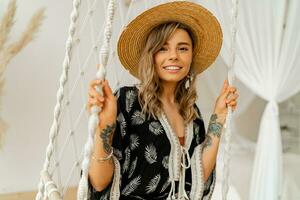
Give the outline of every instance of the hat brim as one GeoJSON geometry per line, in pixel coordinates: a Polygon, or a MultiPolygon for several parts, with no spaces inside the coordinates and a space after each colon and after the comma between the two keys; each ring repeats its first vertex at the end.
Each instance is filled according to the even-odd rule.
{"type": "Polygon", "coordinates": [[[205,8],[196,3],[181,1],[179,2],[173,2],[160,5],[152,8],[144,12],[138,16],[125,27],[118,41],[118,55],[121,63],[133,76],[138,77],[138,65],[141,54],[149,34],[155,27],[161,24],[169,22],[178,22],[188,26],[192,33],[195,46],[193,52],[193,69],[196,74],[203,72],[206,69],[215,61],[220,51],[222,44],[222,32],[220,24],[214,15],[205,8]]]}

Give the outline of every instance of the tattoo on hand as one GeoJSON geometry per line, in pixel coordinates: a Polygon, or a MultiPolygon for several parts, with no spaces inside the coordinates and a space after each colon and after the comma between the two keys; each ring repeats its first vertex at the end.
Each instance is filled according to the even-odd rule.
{"type": "Polygon", "coordinates": [[[223,124],[218,122],[217,123],[217,118],[218,118],[217,114],[213,113],[215,114],[212,114],[209,124],[207,134],[212,134],[212,135],[217,137],[219,138],[221,137],[222,127],[223,129],[223,124]]]}
{"type": "Polygon", "coordinates": [[[100,138],[101,138],[103,142],[103,146],[104,150],[107,154],[110,154],[112,150],[112,148],[109,142],[111,134],[112,134],[116,126],[116,123],[111,124],[113,125],[107,125],[100,134],[100,138]]]}

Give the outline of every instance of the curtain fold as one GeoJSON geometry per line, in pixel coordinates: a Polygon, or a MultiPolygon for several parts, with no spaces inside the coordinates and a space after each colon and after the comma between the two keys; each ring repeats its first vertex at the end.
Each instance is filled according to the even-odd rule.
{"type": "MultiPolygon", "coordinates": [[[[261,119],[258,137],[249,198],[251,200],[276,200],[281,196],[282,178],[282,149],[280,128],[279,123],[278,104],[300,91],[300,80],[298,77],[300,73],[299,61],[300,49],[300,20],[297,20],[297,12],[300,8],[300,1],[294,0],[287,1],[283,0],[245,0],[239,1],[238,20],[238,26],[236,46],[236,60],[234,68],[237,78],[256,94],[268,102],[261,119]]],[[[212,8],[220,21],[224,36],[224,41],[221,53],[222,59],[228,64],[230,59],[229,55],[231,36],[230,30],[231,26],[230,17],[232,6],[231,0],[216,0],[210,2],[209,7],[212,8]]]]}

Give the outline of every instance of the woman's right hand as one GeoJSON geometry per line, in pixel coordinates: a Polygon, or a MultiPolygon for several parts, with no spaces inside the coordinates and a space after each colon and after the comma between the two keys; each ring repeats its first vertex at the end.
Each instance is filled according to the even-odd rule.
{"type": "Polygon", "coordinates": [[[101,108],[101,112],[99,114],[100,119],[100,123],[99,126],[105,126],[109,124],[110,125],[116,122],[117,112],[117,98],[114,96],[112,91],[109,85],[107,80],[102,81],[98,79],[95,79],[90,82],[88,94],[89,94],[87,108],[89,112],[90,113],[91,113],[91,109],[93,106],[97,106],[101,108]],[[95,88],[97,86],[101,86],[102,84],[103,92],[103,96],[98,93],[95,88]]]}

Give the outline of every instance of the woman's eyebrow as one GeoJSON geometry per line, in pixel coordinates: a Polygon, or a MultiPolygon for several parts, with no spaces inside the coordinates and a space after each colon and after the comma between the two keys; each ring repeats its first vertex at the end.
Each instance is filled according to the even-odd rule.
{"type": "MultiPolygon", "coordinates": [[[[187,42],[180,42],[176,45],[184,45],[191,46],[191,44],[187,42]]],[[[166,41],[165,45],[169,45],[168,41],[167,43],[166,41]]]]}
{"type": "Polygon", "coordinates": [[[191,46],[191,44],[187,42],[179,42],[178,45],[184,45],[191,46]]]}

